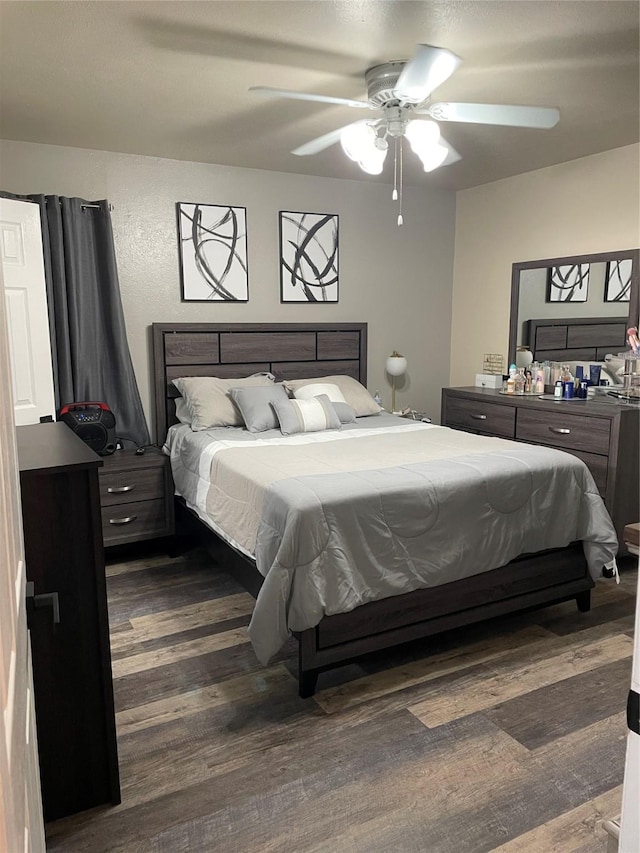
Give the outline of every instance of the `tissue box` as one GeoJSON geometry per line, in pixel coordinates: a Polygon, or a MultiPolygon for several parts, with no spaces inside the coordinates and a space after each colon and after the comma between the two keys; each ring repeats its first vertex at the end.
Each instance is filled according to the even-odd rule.
{"type": "Polygon", "coordinates": [[[475,379],[475,386],[494,389],[501,389],[502,387],[503,379],[501,374],[476,374],[475,379]]]}

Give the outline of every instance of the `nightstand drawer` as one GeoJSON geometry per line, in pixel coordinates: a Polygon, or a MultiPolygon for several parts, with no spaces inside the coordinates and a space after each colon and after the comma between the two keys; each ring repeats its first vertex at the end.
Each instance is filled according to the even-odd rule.
{"type": "Polygon", "coordinates": [[[468,400],[459,398],[447,397],[446,404],[446,426],[457,426],[471,430],[490,433],[494,435],[512,439],[515,433],[516,410],[513,406],[502,405],[481,400],[468,400]]]}
{"type": "Polygon", "coordinates": [[[99,479],[101,503],[102,507],[133,501],[141,501],[153,499],[161,499],[164,494],[164,467],[151,467],[111,472],[107,470],[101,471],[99,479]]]}
{"type": "Polygon", "coordinates": [[[108,545],[166,534],[167,530],[166,508],[164,499],[133,502],[107,507],[103,507],[101,512],[104,544],[108,545]]]}
{"type": "Polygon", "coordinates": [[[519,440],[591,453],[608,455],[610,439],[610,420],[602,418],[586,418],[581,415],[573,415],[555,411],[543,412],[518,409],[516,437],[519,440]]]}

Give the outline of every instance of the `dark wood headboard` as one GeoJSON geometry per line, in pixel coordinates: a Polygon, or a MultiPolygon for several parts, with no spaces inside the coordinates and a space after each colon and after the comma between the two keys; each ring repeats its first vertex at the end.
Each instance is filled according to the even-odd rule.
{"type": "Polygon", "coordinates": [[[605,355],[609,353],[615,354],[625,349],[626,341],[627,318],[610,318],[532,319],[525,321],[523,331],[523,340],[527,342],[537,361],[602,361],[605,355]]]}
{"type": "Polygon", "coordinates": [[[224,323],[154,323],[152,327],[155,407],[155,434],[158,445],[164,442],[168,427],[176,423],[174,399],[179,396],[172,379],[188,376],[216,376],[222,378],[242,378],[257,372],[270,371],[280,380],[339,374],[349,375],[366,385],[367,359],[367,323],[252,323],[246,324],[224,323]]]}

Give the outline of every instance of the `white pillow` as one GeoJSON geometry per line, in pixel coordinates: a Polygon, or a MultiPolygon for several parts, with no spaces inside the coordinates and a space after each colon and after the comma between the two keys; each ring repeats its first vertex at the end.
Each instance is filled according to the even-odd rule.
{"type": "Polygon", "coordinates": [[[296,399],[308,400],[323,394],[327,395],[332,403],[347,403],[345,396],[336,384],[322,383],[313,383],[294,389],[293,394],[296,399]]]}
{"type": "Polygon", "coordinates": [[[356,420],[356,415],[354,410],[347,402],[339,387],[335,384],[314,383],[300,387],[293,391],[294,398],[300,400],[306,400],[313,399],[320,396],[327,397],[332,404],[342,424],[349,423],[354,423],[356,420]]]}
{"type": "Polygon", "coordinates": [[[364,386],[352,377],[347,375],[331,375],[331,376],[292,380],[285,380],[284,385],[289,392],[295,395],[300,388],[314,384],[333,384],[338,386],[349,406],[354,410],[356,417],[360,417],[375,414],[382,411],[382,407],[377,404],[364,386]]]}

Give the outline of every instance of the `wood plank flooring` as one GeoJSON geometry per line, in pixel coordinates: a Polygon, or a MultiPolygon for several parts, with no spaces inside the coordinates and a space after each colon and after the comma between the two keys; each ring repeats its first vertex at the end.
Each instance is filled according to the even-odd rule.
{"type": "Polygon", "coordinates": [[[158,551],[109,558],[107,575],[123,804],[95,809],[47,825],[47,850],[68,853],[339,853],[603,853],[607,845],[601,822],[619,814],[626,738],[625,707],[630,675],[637,571],[629,561],[620,585],[598,582],[590,613],[580,614],[572,602],[520,615],[501,618],[365,658],[320,676],[318,693],[311,699],[299,699],[294,674],[298,646],[292,641],[267,668],[257,662],[246,635],[253,600],[200,549],[173,560],[158,551]]]}

